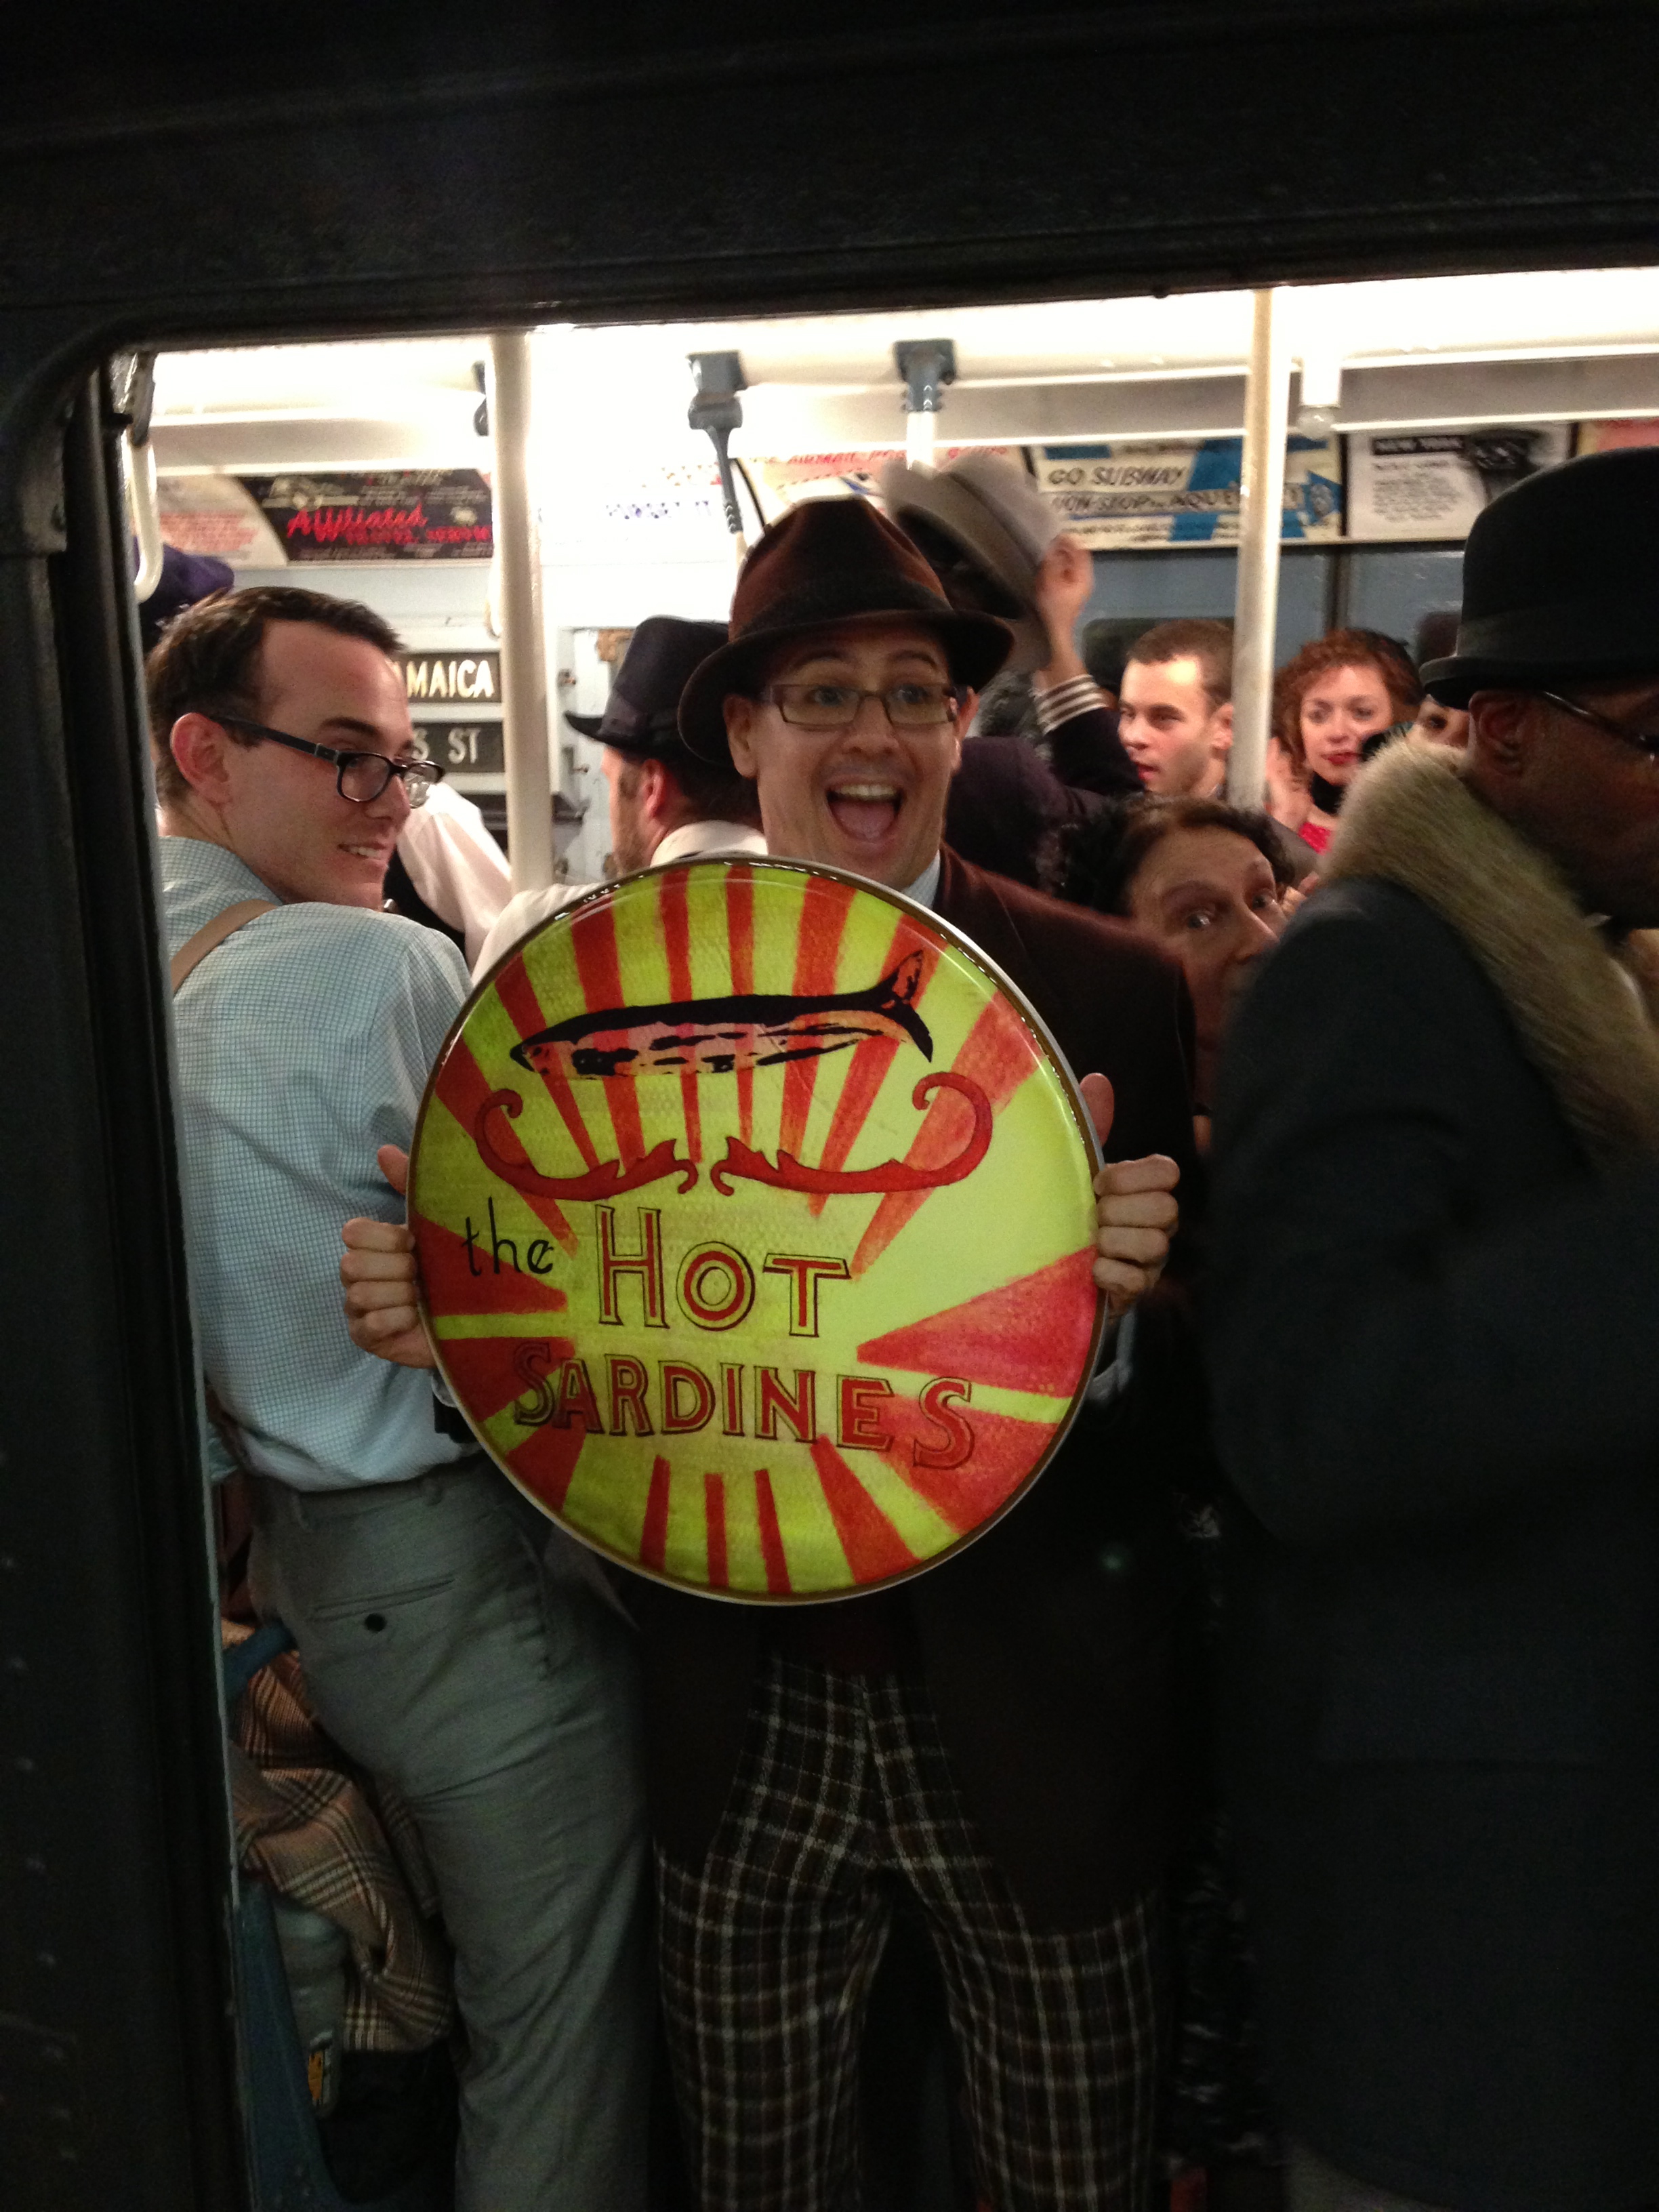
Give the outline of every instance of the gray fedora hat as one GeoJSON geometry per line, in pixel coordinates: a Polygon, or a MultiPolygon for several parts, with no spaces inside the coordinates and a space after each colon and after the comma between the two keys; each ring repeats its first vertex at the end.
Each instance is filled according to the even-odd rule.
{"type": "Polygon", "coordinates": [[[1462,708],[1479,689],[1555,689],[1571,682],[1659,672],[1659,447],[1620,449],[1589,456],[1534,475],[1501,495],[1475,519],[1465,548],[1462,604],[1455,653],[1423,664],[1422,679],[1437,700],[1462,708]]]}
{"type": "Polygon", "coordinates": [[[1006,668],[1024,672],[1044,665],[1050,655],[1047,632],[1032,604],[1036,570],[1060,529],[1060,523],[1026,471],[998,454],[974,452],[937,471],[895,461],[885,465],[878,480],[881,498],[898,526],[919,544],[936,571],[952,604],[965,611],[994,614],[1008,623],[1016,641],[1006,668]]]}

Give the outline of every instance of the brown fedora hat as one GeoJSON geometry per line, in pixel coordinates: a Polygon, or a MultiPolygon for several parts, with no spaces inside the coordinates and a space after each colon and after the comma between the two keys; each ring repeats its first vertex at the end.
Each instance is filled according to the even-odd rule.
{"type": "Polygon", "coordinates": [[[779,643],[816,630],[869,626],[908,617],[936,633],[945,647],[953,678],[968,689],[979,690],[1006,659],[1013,641],[1008,625],[990,616],[960,612],[952,608],[933,571],[914,544],[866,499],[850,497],[806,501],[788,512],[760,538],[742,568],[734,593],[727,642],[696,667],[680,697],[678,729],[688,748],[705,759],[723,763],[730,761],[722,705],[727,695],[747,693],[779,643]]]}

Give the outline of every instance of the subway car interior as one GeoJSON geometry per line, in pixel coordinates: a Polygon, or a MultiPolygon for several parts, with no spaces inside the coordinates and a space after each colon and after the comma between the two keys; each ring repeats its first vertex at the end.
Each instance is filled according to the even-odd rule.
{"type": "MultiPolygon", "coordinates": [[[[0,1100],[0,1305],[9,1336],[0,1466],[0,2204],[37,2212],[441,2212],[451,2203],[454,2089],[448,2057],[360,2072],[362,2136],[330,2131],[340,2054],[301,1997],[338,1964],[326,1917],[273,1914],[270,1882],[238,1861],[228,1751],[243,1692],[283,1641],[228,1601],[240,1537],[216,1508],[184,1234],[143,659],[167,617],[211,591],[295,585],[360,603],[391,626],[416,743],[499,851],[501,895],[617,872],[604,775],[566,715],[602,716],[627,642],[651,616],[724,624],[742,559],[766,528],[814,499],[878,499],[883,467],[1000,456],[1089,553],[1079,635],[1103,666],[1152,624],[1193,617],[1237,623],[1239,801],[1261,801],[1273,671],[1329,630],[1378,632],[1413,659],[1460,601],[1464,538],[1506,488],[1583,454],[1659,444],[1659,196],[1648,150],[1659,28],[1649,7],[1483,0],[925,9],[903,19],[854,0],[801,12],[560,9],[556,24],[488,4],[469,23],[422,4],[283,13],[255,33],[194,9],[118,30],[72,5],[21,44],[0,152],[0,647],[8,671],[7,1011],[15,1077],[0,1100]]],[[[902,1928],[876,1997],[865,2071],[868,2212],[975,2212],[924,1945],[902,1928]]],[[[652,2103],[651,2212],[696,2203],[662,2082],[652,2103]]],[[[1160,2173],[1171,2212],[1200,2212],[1202,2184],[1160,2173]]]]}
{"type": "MultiPolygon", "coordinates": [[[[561,709],[597,714],[625,635],[653,611],[721,620],[743,546],[801,498],[876,493],[883,465],[920,453],[930,466],[980,450],[1016,459],[1092,555],[1095,582],[1079,619],[1121,630],[1187,616],[1233,619],[1238,599],[1238,509],[1252,329],[1252,295],[1236,290],[867,314],[601,327],[546,325],[533,331],[527,445],[549,681],[561,709]],[[710,438],[694,421],[704,363],[737,379],[727,442],[742,538],[732,538],[710,438]],[[949,381],[917,392],[900,373],[901,352],[929,338],[948,347],[949,381]]],[[[1373,629],[1413,647],[1424,617],[1457,609],[1462,536],[1482,501],[1531,470],[1650,435],[1659,271],[1633,267],[1284,288],[1276,309],[1286,378],[1286,463],[1272,663],[1333,629],[1373,629]]],[[[498,582],[492,558],[489,332],[469,336],[159,353],[147,447],[161,542],[229,563],[238,586],[280,583],[301,568],[382,613],[407,640],[417,726],[447,775],[506,835],[498,582]]],[[[605,859],[590,752],[566,725],[551,749],[558,877],[595,881],[605,859]]]]}

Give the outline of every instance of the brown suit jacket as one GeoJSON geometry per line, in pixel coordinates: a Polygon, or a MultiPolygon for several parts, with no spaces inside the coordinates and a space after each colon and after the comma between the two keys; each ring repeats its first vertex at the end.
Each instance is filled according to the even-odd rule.
{"type": "MultiPolygon", "coordinates": [[[[1028,1911],[1046,1926],[1088,1925],[1159,1871],[1184,1794],[1184,1652],[1189,1587],[1168,1499],[1162,1376],[1182,1371],[1162,1340],[1182,1334],[1179,1292],[1157,1297],[1139,1322],[1135,1383],[1121,1403],[1102,1415],[1085,1411],[1032,1492],[984,1537],[907,1586],[908,1605],[932,1698],[963,1795],[998,1865],[1028,1911]]],[[[1187,1206],[1198,1180],[1190,1119],[1191,1014],[1178,969],[1129,928],[972,866],[946,848],[936,910],[969,937],[1030,999],[1079,1075],[1101,1071],[1117,1094],[1109,1158],[1166,1152],[1180,1162],[1187,1206]]],[[[738,1766],[757,1662],[769,1630],[765,1609],[707,1601],[630,1578],[624,1595],[642,1630],[649,1767],[657,1836],[675,1857],[694,1864],[706,1853],[738,1766]]]]}

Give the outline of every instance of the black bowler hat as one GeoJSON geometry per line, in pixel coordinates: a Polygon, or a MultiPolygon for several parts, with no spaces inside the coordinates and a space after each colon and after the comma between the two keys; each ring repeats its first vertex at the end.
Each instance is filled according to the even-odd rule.
{"type": "Polygon", "coordinates": [[[1575,681],[1659,673],[1659,448],[1629,448],[1598,453],[1533,475],[1499,496],[1475,519],[1464,552],[1462,606],[1454,653],[1425,662],[1420,673],[1431,694],[1447,705],[1463,708],[1480,689],[1555,689],[1575,681]]]}
{"type": "Polygon", "coordinates": [[[692,752],[721,764],[730,761],[722,706],[727,695],[742,694],[756,681],[775,647],[789,639],[825,629],[871,627],[898,619],[918,623],[939,636],[953,679],[976,691],[1000,668],[1012,649],[1013,632],[995,617],[954,610],[935,573],[913,543],[865,498],[834,498],[804,501],[769,528],[745,560],[735,588],[729,632],[687,684],[681,704],[680,732],[692,752]]]}
{"type": "Polygon", "coordinates": [[[564,720],[581,735],[635,757],[670,756],[682,750],[677,720],[680,696],[690,673],[727,641],[726,626],[717,623],[687,621],[668,617],[651,617],[641,623],[635,631],[615,675],[609,700],[601,717],[568,714],[564,720]]]}

